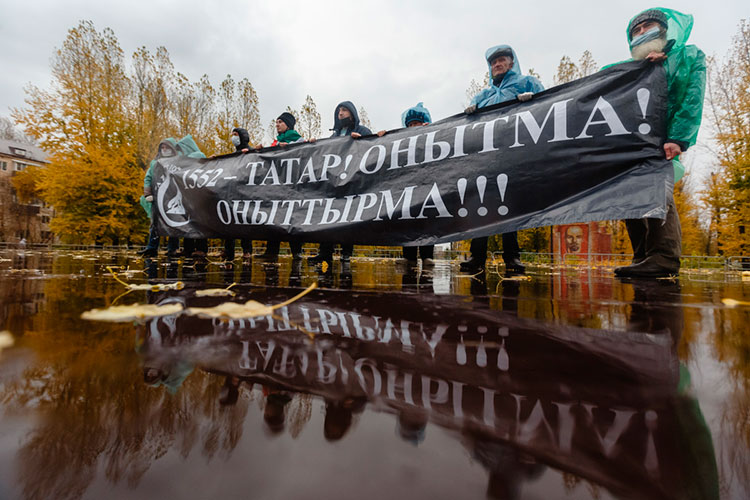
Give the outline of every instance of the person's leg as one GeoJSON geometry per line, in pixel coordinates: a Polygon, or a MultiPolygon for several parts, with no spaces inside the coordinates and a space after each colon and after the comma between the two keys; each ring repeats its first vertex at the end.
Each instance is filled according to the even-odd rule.
{"type": "Polygon", "coordinates": [[[625,222],[626,227],[633,251],[633,257],[632,264],[636,264],[642,261],[646,258],[646,253],[647,239],[649,228],[648,219],[626,219],[625,222]]]}
{"type": "Polygon", "coordinates": [[[179,250],[179,237],[169,237],[167,241],[167,250],[168,256],[176,256],[179,250]]]}
{"type": "Polygon", "coordinates": [[[160,237],[156,232],[156,227],[152,224],[150,228],[146,247],[138,253],[144,256],[155,256],[158,254],[159,242],[160,237]]]}
{"type": "Polygon", "coordinates": [[[467,261],[461,263],[460,268],[463,271],[472,271],[485,268],[487,256],[488,237],[472,238],[470,248],[471,258],[467,261]]]}
{"type": "Polygon", "coordinates": [[[258,258],[268,260],[274,260],[278,257],[280,245],[280,241],[276,240],[268,240],[266,245],[266,249],[264,253],[258,258]]]}
{"type": "Polygon", "coordinates": [[[253,249],[252,244],[252,240],[250,239],[243,239],[241,240],[241,244],[243,251],[243,258],[248,258],[252,256],[253,249]]]}
{"type": "Polygon", "coordinates": [[[518,243],[517,232],[511,232],[502,234],[503,250],[503,259],[505,263],[507,271],[524,272],[526,267],[520,262],[520,248],[518,243]]]}
{"type": "Polygon", "coordinates": [[[293,259],[300,259],[302,256],[302,243],[298,241],[291,241],[289,242],[290,250],[293,259]]]}
{"type": "Polygon", "coordinates": [[[673,197],[670,191],[667,201],[667,215],[665,220],[657,219],[642,219],[640,224],[626,222],[634,249],[634,261],[643,254],[643,258],[638,262],[615,270],[616,276],[629,277],[656,278],[679,274],[681,250],[681,228],[673,197]],[[635,230],[632,234],[631,227],[635,230]],[[640,240],[635,238],[640,235],[640,240]]]}
{"type": "Polygon", "coordinates": [[[341,260],[345,262],[350,260],[353,254],[354,246],[353,244],[341,244],[342,254],[341,260]]]}
{"type": "Polygon", "coordinates": [[[325,242],[320,243],[319,251],[317,256],[308,260],[308,262],[315,263],[320,263],[324,261],[331,261],[333,253],[333,243],[325,242]]]}
{"type": "Polygon", "coordinates": [[[403,258],[410,262],[414,262],[415,263],[417,259],[417,255],[419,247],[415,246],[406,246],[402,248],[403,258]]]}
{"type": "Polygon", "coordinates": [[[224,260],[229,261],[233,261],[235,257],[235,251],[236,241],[233,237],[232,239],[224,239],[224,260]]]}
{"type": "Polygon", "coordinates": [[[195,244],[196,240],[191,238],[185,238],[183,241],[184,252],[184,256],[191,257],[193,253],[195,250],[195,244]]]}

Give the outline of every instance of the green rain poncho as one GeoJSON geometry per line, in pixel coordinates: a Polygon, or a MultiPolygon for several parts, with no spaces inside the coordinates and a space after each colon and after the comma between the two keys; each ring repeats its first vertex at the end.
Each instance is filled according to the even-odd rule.
{"type": "MultiPolygon", "coordinates": [[[[694,45],[686,45],[693,26],[693,16],[665,8],[648,9],[662,11],[667,16],[667,45],[664,50],[668,58],[664,62],[668,86],[668,97],[667,118],[668,134],[667,141],[679,144],[683,151],[695,144],[701,122],[706,80],[705,54],[694,45]]],[[[676,157],[673,161],[676,183],[684,176],[685,168],[676,157]]],[[[629,43],[631,38],[627,28],[626,35],[629,43]]]]}
{"type": "MultiPolygon", "coordinates": [[[[159,144],[166,143],[172,146],[175,150],[177,155],[181,155],[193,158],[205,158],[205,155],[202,153],[191,135],[187,135],[178,141],[173,138],[165,139],[159,144]]],[[[151,186],[153,179],[153,168],[156,162],[155,158],[150,164],[144,179],[144,188],[151,186]]],[[[152,212],[152,203],[146,200],[145,196],[141,195],[139,202],[151,219],[152,212]]]]}

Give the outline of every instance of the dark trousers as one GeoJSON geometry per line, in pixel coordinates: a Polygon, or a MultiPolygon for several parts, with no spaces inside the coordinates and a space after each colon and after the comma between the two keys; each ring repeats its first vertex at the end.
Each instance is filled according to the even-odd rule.
{"type": "MultiPolygon", "coordinates": [[[[332,258],[334,247],[334,243],[325,242],[320,244],[319,256],[326,260],[330,260],[332,258]]],[[[347,256],[352,257],[354,244],[341,244],[342,250],[342,256],[347,256]]]]}
{"type": "MultiPolygon", "coordinates": [[[[235,256],[236,239],[224,239],[224,258],[229,261],[234,260],[235,256]]],[[[248,239],[241,239],[241,246],[244,253],[252,254],[252,240],[248,239]]]]}
{"type": "Polygon", "coordinates": [[[434,245],[426,245],[424,246],[417,246],[403,247],[403,257],[410,261],[417,261],[417,251],[421,259],[432,259],[434,254],[434,245]]]}
{"type": "MultiPolygon", "coordinates": [[[[502,233],[503,253],[503,260],[506,262],[520,258],[520,249],[517,237],[517,232],[502,233]]],[[[472,239],[470,249],[472,259],[483,261],[487,259],[488,238],[486,237],[472,239]]]]}
{"type": "MultiPolygon", "coordinates": [[[[150,250],[158,250],[160,242],[160,236],[156,233],[155,226],[152,225],[149,232],[148,240],[146,248],[150,250]]],[[[168,252],[173,252],[179,249],[179,237],[168,237],[167,242],[167,248],[168,252]]]]}
{"type": "MultiPolygon", "coordinates": [[[[273,241],[267,241],[265,256],[276,256],[279,254],[280,244],[281,242],[277,240],[273,241]]],[[[302,243],[297,241],[290,241],[289,244],[291,253],[293,257],[300,255],[302,252],[302,243]]]]}
{"type": "Polygon", "coordinates": [[[191,256],[195,252],[202,252],[207,255],[208,249],[208,239],[195,239],[185,238],[183,242],[184,246],[184,254],[187,256],[191,256]]]}
{"type": "Polygon", "coordinates": [[[649,218],[643,219],[625,219],[626,226],[633,250],[634,255],[633,260],[635,264],[648,258],[650,262],[669,270],[676,271],[680,269],[681,245],[681,226],[674,202],[673,194],[669,190],[667,204],[667,215],[665,220],[649,218]]]}

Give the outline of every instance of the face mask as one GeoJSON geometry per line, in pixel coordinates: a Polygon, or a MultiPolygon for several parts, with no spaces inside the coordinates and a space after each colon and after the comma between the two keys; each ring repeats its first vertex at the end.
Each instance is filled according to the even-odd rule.
{"type": "Polygon", "coordinates": [[[160,156],[163,157],[172,157],[174,154],[172,150],[167,148],[164,148],[160,150],[160,156]]]}
{"type": "Polygon", "coordinates": [[[240,140],[239,136],[234,135],[232,136],[231,137],[231,142],[232,142],[234,146],[239,146],[241,141],[240,140]]]}
{"type": "Polygon", "coordinates": [[[350,128],[354,125],[354,121],[352,117],[347,117],[340,120],[342,127],[346,128],[350,128]]]}
{"type": "Polygon", "coordinates": [[[630,43],[630,48],[632,48],[647,42],[660,38],[662,35],[661,29],[659,27],[655,27],[650,30],[632,39],[630,43]]]}

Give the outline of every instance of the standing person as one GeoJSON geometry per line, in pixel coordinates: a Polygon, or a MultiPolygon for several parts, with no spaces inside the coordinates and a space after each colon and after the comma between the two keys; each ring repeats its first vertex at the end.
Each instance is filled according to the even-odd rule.
{"type": "MultiPolygon", "coordinates": [[[[334,115],[335,119],[331,137],[349,136],[355,139],[359,138],[365,135],[372,135],[370,129],[360,124],[359,116],[356,108],[351,101],[343,101],[336,106],[334,115]]],[[[309,261],[317,263],[332,260],[333,250],[334,244],[329,242],[320,243],[319,255],[309,261]]],[[[350,261],[353,251],[353,244],[342,244],[342,262],[346,262],[350,261]]]]}
{"type": "MultiPolygon", "coordinates": [[[[474,113],[477,109],[515,99],[522,101],[528,101],[534,93],[544,90],[543,86],[535,77],[528,75],[523,75],[515,52],[509,45],[498,45],[487,50],[485,54],[492,79],[490,86],[482,90],[472,99],[471,104],[466,110],[467,114],[474,113]]],[[[526,267],[520,262],[520,249],[518,244],[517,231],[502,234],[503,248],[503,258],[507,271],[523,273],[526,267]]],[[[488,237],[474,238],[471,242],[471,258],[460,265],[462,271],[477,271],[484,268],[487,256],[488,237]]]]}
{"type": "MultiPolygon", "coordinates": [[[[679,155],[695,143],[701,123],[706,77],[705,54],[694,45],[685,45],[693,27],[693,16],[663,8],[654,8],[642,12],[630,20],[627,30],[627,38],[633,60],[648,60],[656,64],[663,64],[666,71],[668,91],[667,116],[667,139],[663,146],[666,159],[673,162],[675,183],[684,175],[684,167],[679,160],[679,155]]],[[[667,190],[667,214],[665,220],[649,218],[641,219],[629,219],[625,221],[634,254],[633,264],[615,269],[615,275],[623,277],[641,277],[654,278],[672,275],[679,273],[681,250],[681,228],[673,197],[673,185],[668,185],[667,190]]]]}
{"type": "MultiPolygon", "coordinates": [[[[296,124],[296,118],[290,113],[284,112],[277,118],[275,127],[278,135],[271,145],[272,147],[277,146],[283,147],[289,144],[295,143],[304,142],[303,138],[294,128],[296,124]]],[[[281,242],[278,240],[268,240],[265,252],[257,258],[271,261],[277,259],[281,242]]],[[[290,249],[293,259],[300,259],[302,252],[302,244],[298,241],[289,241],[290,249]]]]}
{"type": "MultiPolygon", "coordinates": [[[[191,158],[205,158],[205,156],[199,149],[191,135],[187,135],[179,140],[172,138],[166,138],[160,142],[156,158],[151,162],[144,178],[143,189],[143,194],[141,197],[140,202],[151,220],[153,196],[152,192],[153,172],[154,166],[159,159],[171,157],[179,155],[187,156],[191,158]]],[[[138,254],[149,257],[154,257],[158,254],[159,240],[159,236],[156,231],[153,221],[150,229],[148,245],[138,254]]],[[[168,242],[168,256],[172,257],[176,256],[179,246],[179,238],[175,237],[169,237],[168,242]]],[[[186,252],[187,254],[188,241],[186,238],[186,252]]]]}
{"type": "MultiPolygon", "coordinates": [[[[255,148],[249,144],[249,134],[246,129],[237,127],[233,129],[231,134],[230,139],[235,147],[236,152],[246,153],[255,148]]],[[[236,239],[224,239],[224,247],[223,258],[230,262],[234,260],[235,256],[236,239]]],[[[243,250],[243,258],[250,258],[252,254],[252,239],[243,238],[241,241],[241,246],[243,250]]]]}
{"type": "MultiPolygon", "coordinates": [[[[431,123],[431,116],[428,110],[424,107],[421,101],[415,106],[411,107],[402,113],[402,125],[405,127],[415,127],[427,125],[431,123]]],[[[434,245],[424,245],[420,246],[403,246],[403,257],[411,264],[416,264],[418,252],[424,266],[430,266],[434,264],[433,258],[434,254],[434,245]]]]}

